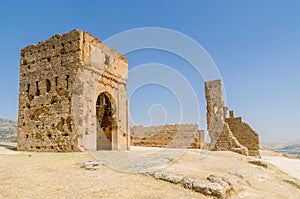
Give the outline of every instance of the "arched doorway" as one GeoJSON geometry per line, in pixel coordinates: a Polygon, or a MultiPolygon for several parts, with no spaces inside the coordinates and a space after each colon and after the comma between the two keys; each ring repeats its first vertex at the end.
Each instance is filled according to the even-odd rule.
{"type": "Polygon", "coordinates": [[[111,96],[107,93],[103,92],[98,96],[96,104],[97,127],[97,150],[112,150],[113,136],[116,126],[115,121],[113,117],[114,110],[113,107],[112,100],[111,96]]]}

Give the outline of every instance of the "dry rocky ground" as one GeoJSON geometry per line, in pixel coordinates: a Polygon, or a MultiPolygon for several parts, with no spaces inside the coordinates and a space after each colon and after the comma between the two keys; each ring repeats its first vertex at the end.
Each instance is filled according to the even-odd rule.
{"type": "MultiPolygon", "coordinates": [[[[214,198],[196,192],[181,185],[159,180],[153,177],[132,172],[126,172],[129,168],[133,168],[135,159],[129,156],[141,157],[136,154],[142,155],[149,154],[154,149],[142,149],[138,147],[133,147],[132,151],[115,156],[118,153],[110,152],[99,152],[91,154],[87,152],[79,153],[48,153],[20,152],[11,150],[12,143],[0,143],[0,198],[214,198]],[[117,170],[105,165],[96,170],[86,170],[80,167],[84,162],[95,159],[95,157],[105,162],[119,158],[119,162],[111,166],[116,168],[118,164],[125,164],[129,160],[134,163],[117,170]],[[128,159],[121,157],[126,157],[127,154],[128,159]]],[[[225,179],[232,186],[233,190],[225,197],[232,198],[300,198],[300,180],[289,175],[280,170],[275,166],[263,160],[258,160],[267,165],[267,167],[248,162],[256,159],[244,156],[231,152],[211,152],[207,155],[202,154],[197,150],[186,150],[179,157],[171,160],[166,167],[159,169],[160,173],[172,174],[179,176],[206,180],[208,176],[213,175],[221,179],[225,179]]],[[[155,160],[158,157],[153,156],[155,160]]]]}

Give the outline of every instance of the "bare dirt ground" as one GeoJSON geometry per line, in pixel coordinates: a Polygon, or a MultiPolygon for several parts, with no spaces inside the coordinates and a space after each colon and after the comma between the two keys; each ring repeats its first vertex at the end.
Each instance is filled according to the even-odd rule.
{"type": "Polygon", "coordinates": [[[296,156],[288,154],[280,153],[272,151],[269,151],[265,150],[267,151],[262,151],[262,160],[266,162],[268,162],[274,165],[291,176],[292,176],[300,180],[300,159],[296,156]]]}
{"type": "MultiPolygon", "coordinates": [[[[150,177],[135,173],[113,169],[107,166],[104,166],[98,170],[91,171],[81,168],[81,164],[89,160],[94,160],[94,156],[87,152],[79,153],[46,153],[20,152],[12,150],[10,146],[15,145],[10,143],[0,143],[0,198],[210,198],[203,195],[184,188],[180,185],[175,185],[164,181],[156,180],[150,177]]],[[[300,180],[288,175],[271,164],[266,168],[251,164],[247,161],[254,159],[230,152],[211,152],[206,156],[200,155],[199,150],[187,150],[178,159],[174,159],[167,167],[160,169],[165,172],[174,173],[180,175],[201,178],[205,179],[208,175],[213,174],[219,177],[224,177],[234,182],[235,192],[228,198],[300,198],[300,189],[285,181],[291,181],[300,185],[300,180]]],[[[133,148],[129,155],[145,154],[154,149],[145,149],[133,148]]],[[[110,155],[114,155],[108,152],[98,152],[98,157],[103,157],[103,161],[108,160],[110,155]]],[[[122,164],[125,160],[119,160],[118,164],[122,164]]],[[[125,152],[120,156],[124,157],[125,152]]]]}

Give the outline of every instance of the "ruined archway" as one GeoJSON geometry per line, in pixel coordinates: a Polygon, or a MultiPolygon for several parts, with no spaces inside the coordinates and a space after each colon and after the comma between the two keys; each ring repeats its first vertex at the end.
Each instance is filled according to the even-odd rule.
{"type": "Polygon", "coordinates": [[[115,120],[113,116],[115,109],[113,105],[113,101],[111,95],[105,92],[102,93],[97,96],[96,107],[97,128],[96,139],[96,145],[97,145],[96,149],[99,150],[112,150],[112,144],[113,146],[114,138],[116,133],[117,127],[115,120]]]}

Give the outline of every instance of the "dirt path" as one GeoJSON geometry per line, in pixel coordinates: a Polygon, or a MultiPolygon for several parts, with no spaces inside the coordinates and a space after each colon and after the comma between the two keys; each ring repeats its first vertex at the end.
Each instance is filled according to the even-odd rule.
{"type": "Polygon", "coordinates": [[[285,172],[291,176],[295,177],[296,178],[300,179],[300,160],[296,159],[292,159],[284,157],[274,156],[264,156],[263,155],[262,160],[270,163],[276,166],[280,169],[285,172]]]}

